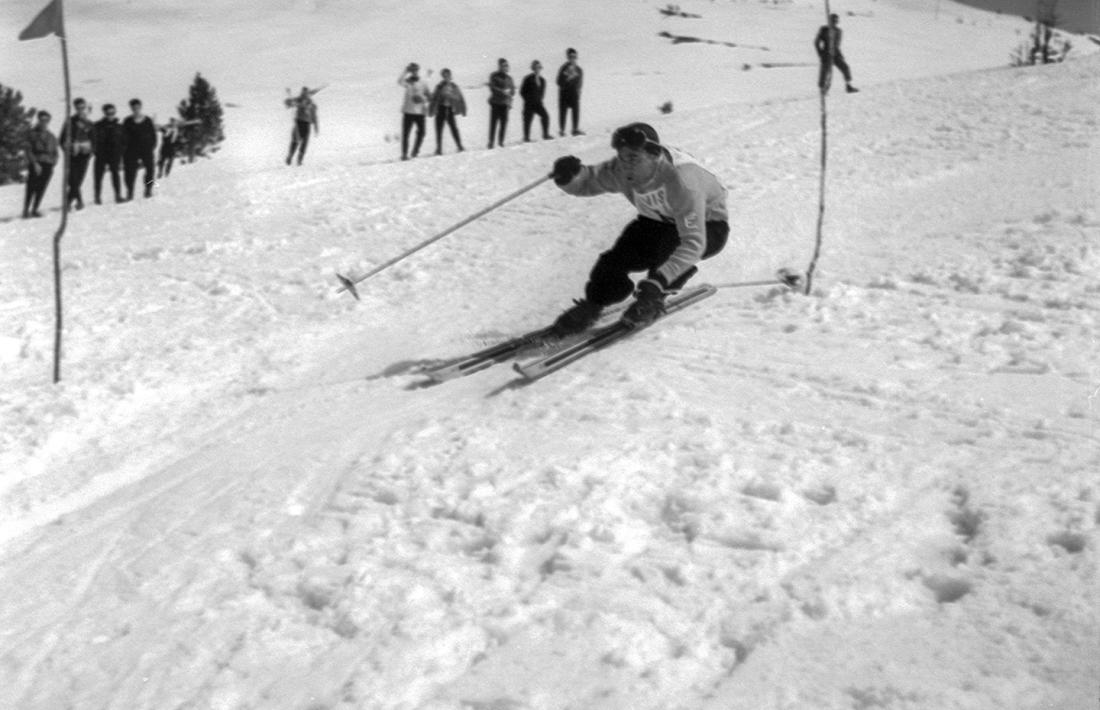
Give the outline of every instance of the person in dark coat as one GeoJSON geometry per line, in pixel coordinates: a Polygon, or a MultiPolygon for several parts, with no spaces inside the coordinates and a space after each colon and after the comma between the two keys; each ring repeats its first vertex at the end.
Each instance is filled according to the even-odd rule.
{"type": "Polygon", "coordinates": [[[37,123],[28,133],[24,150],[28,160],[29,170],[26,185],[23,215],[24,219],[31,217],[42,217],[39,208],[44,194],[49,183],[58,159],[59,143],[56,137],[46,129],[52,116],[46,111],[42,110],[37,113],[37,123]]]}
{"type": "Polygon", "coordinates": [[[319,134],[318,109],[311,97],[321,89],[312,90],[304,85],[298,97],[287,99],[285,103],[288,108],[294,109],[295,115],[289,151],[286,160],[286,165],[291,165],[297,152],[297,165],[301,165],[308,145],[311,131],[315,134],[319,134]]]}
{"type": "Polygon", "coordinates": [[[126,188],[126,201],[132,200],[139,165],[144,168],[145,176],[144,197],[152,197],[155,178],[155,163],[154,156],[157,143],[157,132],[153,120],[142,113],[142,102],[138,99],[134,99],[130,101],[132,114],[123,121],[122,130],[124,140],[123,165],[126,188]]]}
{"type": "Polygon", "coordinates": [[[828,24],[821,27],[815,39],[815,46],[820,62],[820,69],[818,86],[823,92],[827,92],[831,65],[835,65],[841,72],[845,80],[847,93],[854,93],[858,91],[851,83],[852,79],[851,72],[840,49],[842,30],[838,27],[839,18],[838,14],[830,14],[828,24]]]}
{"type": "Polygon", "coordinates": [[[572,136],[584,134],[579,128],[580,98],[583,81],[583,70],[577,63],[578,52],[572,48],[568,48],[566,54],[567,60],[560,68],[556,79],[559,90],[559,123],[560,135],[565,136],[567,114],[572,111],[572,136]]]}
{"type": "Polygon", "coordinates": [[[123,152],[123,140],[122,127],[116,115],[116,107],[112,104],[103,104],[103,117],[94,124],[93,143],[94,163],[93,167],[94,183],[94,200],[97,205],[102,204],[101,196],[104,174],[109,170],[116,203],[122,202],[120,175],[120,168],[123,152]]]}
{"type": "Polygon", "coordinates": [[[66,198],[71,205],[74,201],[76,210],[83,209],[84,205],[81,189],[93,152],[93,135],[94,125],[88,116],[90,108],[82,97],[73,100],[74,112],[69,121],[62,129],[60,136],[60,143],[70,156],[70,163],[66,198]]]}
{"type": "Polygon", "coordinates": [[[520,95],[523,101],[523,132],[525,141],[530,141],[530,127],[535,116],[539,117],[541,122],[543,138],[548,140],[552,137],[549,132],[549,115],[543,103],[546,89],[546,80],[541,75],[542,65],[538,60],[534,60],[531,65],[532,72],[526,76],[521,84],[520,95]]]}
{"type": "Polygon", "coordinates": [[[436,144],[436,155],[442,155],[442,138],[444,125],[449,126],[452,137],[459,152],[464,151],[455,116],[466,116],[466,104],[460,88],[452,79],[452,71],[445,67],[441,72],[441,80],[432,93],[428,110],[429,116],[434,116],[436,144]]]}

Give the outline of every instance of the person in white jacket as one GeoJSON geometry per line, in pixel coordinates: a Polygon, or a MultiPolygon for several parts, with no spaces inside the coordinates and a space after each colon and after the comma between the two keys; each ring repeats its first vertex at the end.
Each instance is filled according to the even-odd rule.
{"type": "Polygon", "coordinates": [[[411,157],[417,157],[425,135],[425,126],[431,95],[431,90],[427,83],[421,80],[419,76],[419,65],[415,63],[410,63],[398,79],[398,84],[405,90],[402,108],[403,118],[402,124],[401,159],[406,160],[411,157]],[[416,136],[410,153],[409,147],[409,139],[411,131],[415,126],[416,136]]]}
{"type": "Polygon", "coordinates": [[[568,194],[584,197],[610,193],[621,193],[638,211],[611,249],[602,253],[594,265],[585,288],[585,297],[566,310],[553,325],[555,333],[562,336],[585,330],[597,320],[604,307],[625,300],[633,293],[637,298],[624,313],[621,320],[632,326],[646,325],[663,313],[666,293],[681,289],[697,271],[697,263],[722,251],[729,236],[727,191],[715,176],[686,154],[662,145],[654,128],[646,123],[632,123],[615,130],[611,143],[617,156],[596,165],[586,166],[575,156],[560,157],[553,165],[552,178],[568,194]],[[636,287],[629,273],[648,272],[636,287]]]}

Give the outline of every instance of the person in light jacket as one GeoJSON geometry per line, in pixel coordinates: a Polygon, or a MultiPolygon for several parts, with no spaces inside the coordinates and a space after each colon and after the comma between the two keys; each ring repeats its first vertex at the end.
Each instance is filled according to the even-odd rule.
{"type": "Polygon", "coordinates": [[[417,157],[424,138],[426,117],[428,112],[431,98],[431,91],[427,83],[419,78],[419,65],[415,63],[410,63],[398,79],[398,85],[404,88],[404,95],[402,107],[403,120],[402,125],[401,160],[417,157]],[[410,153],[409,147],[409,139],[412,128],[416,128],[416,136],[410,153]]]}
{"type": "Polygon", "coordinates": [[[445,67],[441,72],[442,79],[432,93],[429,108],[429,115],[434,116],[436,147],[435,155],[442,155],[442,138],[443,130],[445,123],[449,128],[453,139],[459,152],[463,151],[462,143],[456,121],[456,116],[466,116],[466,104],[460,88],[452,79],[452,71],[445,67]]]}

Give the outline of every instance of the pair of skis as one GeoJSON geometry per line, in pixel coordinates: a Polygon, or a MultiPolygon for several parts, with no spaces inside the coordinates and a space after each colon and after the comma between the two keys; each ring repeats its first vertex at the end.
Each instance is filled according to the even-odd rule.
{"type": "MultiPolygon", "coordinates": [[[[561,343],[553,335],[551,327],[540,328],[423,372],[431,381],[439,383],[478,372],[498,363],[520,356],[528,350],[549,346],[558,346],[549,354],[528,361],[514,363],[513,368],[526,381],[537,380],[613,343],[634,334],[644,327],[630,325],[621,320],[586,332],[579,340],[560,347],[561,343]]],[[[670,297],[665,305],[665,311],[657,321],[715,294],[718,290],[712,285],[700,285],[670,297]]]]}

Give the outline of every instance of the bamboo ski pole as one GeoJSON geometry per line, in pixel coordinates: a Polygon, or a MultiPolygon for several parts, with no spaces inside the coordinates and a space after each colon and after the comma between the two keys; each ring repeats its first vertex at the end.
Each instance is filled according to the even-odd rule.
{"type": "Polygon", "coordinates": [[[522,195],[540,185],[552,176],[545,175],[455,224],[436,235],[420,243],[395,257],[372,269],[365,274],[353,279],[338,273],[336,275],[341,284],[337,292],[348,290],[357,301],[360,297],[355,285],[372,277],[405,259],[417,252],[522,195]]]}

